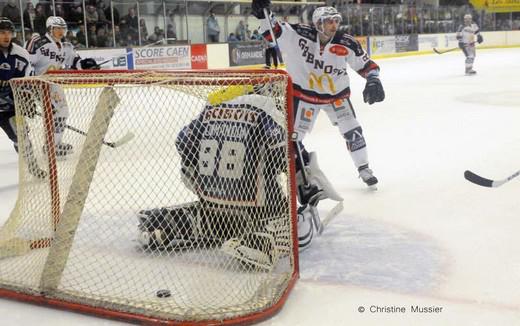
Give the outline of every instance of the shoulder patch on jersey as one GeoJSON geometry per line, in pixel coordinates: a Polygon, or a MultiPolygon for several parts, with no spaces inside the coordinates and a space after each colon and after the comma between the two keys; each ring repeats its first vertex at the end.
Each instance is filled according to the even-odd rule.
{"type": "Polygon", "coordinates": [[[333,44],[337,44],[342,45],[353,51],[356,55],[356,56],[360,56],[363,55],[364,51],[360,43],[353,37],[345,33],[337,33],[331,42],[333,44]]]}
{"type": "Polygon", "coordinates": [[[295,25],[291,25],[297,34],[311,40],[315,42],[317,41],[317,30],[312,27],[308,25],[302,24],[293,24],[295,25]]]}
{"type": "Polygon", "coordinates": [[[347,56],[349,52],[347,48],[347,47],[337,44],[333,44],[329,49],[330,53],[335,54],[338,56],[347,56]]]}
{"type": "Polygon", "coordinates": [[[51,39],[50,41],[47,37],[41,37],[39,38],[34,40],[33,52],[34,51],[35,51],[41,47],[49,43],[51,43],[51,39]]]}

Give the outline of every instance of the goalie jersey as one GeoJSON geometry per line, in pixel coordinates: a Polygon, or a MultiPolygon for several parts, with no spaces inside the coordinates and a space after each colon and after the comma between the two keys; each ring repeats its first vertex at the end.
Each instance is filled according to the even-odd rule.
{"type": "Polygon", "coordinates": [[[31,61],[35,71],[35,75],[41,75],[50,70],[73,69],[78,69],[78,64],[80,57],[75,51],[71,43],[67,42],[54,42],[51,36],[48,33],[42,37],[38,35],[34,36],[31,40],[29,40],[26,47],[31,57],[31,61]]]}
{"type": "Polygon", "coordinates": [[[266,96],[256,95],[243,95],[217,105],[206,105],[200,115],[181,131],[176,140],[176,147],[181,156],[184,181],[189,183],[189,187],[204,200],[217,204],[228,204],[236,206],[263,207],[270,202],[281,199],[282,193],[277,177],[284,169],[286,134],[281,126],[285,123],[283,115],[276,109],[274,101],[266,96]]]}

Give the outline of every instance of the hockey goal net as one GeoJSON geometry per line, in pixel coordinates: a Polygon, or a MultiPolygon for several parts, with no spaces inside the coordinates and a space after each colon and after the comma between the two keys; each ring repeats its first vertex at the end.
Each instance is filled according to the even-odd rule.
{"type": "Polygon", "coordinates": [[[0,231],[0,296],[130,321],[149,323],[161,321],[243,323],[265,318],[279,310],[298,276],[298,264],[295,222],[294,170],[290,142],[291,127],[290,80],[284,72],[244,71],[192,71],[188,72],[111,72],[95,73],[65,72],[11,81],[16,103],[19,143],[19,192],[15,207],[0,231]],[[60,135],[62,144],[68,144],[66,152],[52,145],[60,135]],[[68,118],[57,121],[57,111],[68,109],[68,118]],[[278,158],[268,152],[276,147],[278,158]]]}

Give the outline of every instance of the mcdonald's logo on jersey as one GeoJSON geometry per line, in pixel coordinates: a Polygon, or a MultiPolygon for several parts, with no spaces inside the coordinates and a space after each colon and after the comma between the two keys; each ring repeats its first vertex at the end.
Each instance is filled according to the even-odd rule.
{"type": "Polygon", "coordinates": [[[309,87],[314,90],[316,90],[322,92],[329,92],[336,93],[336,88],[333,79],[329,74],[325,73],[321,75],[318,76],[318,75],[314,73],[310,73],[309,76],[309,87]],[[327,91],[324,87],[324,80],[328,82],[327,83],[328,88],[327,91]]]}

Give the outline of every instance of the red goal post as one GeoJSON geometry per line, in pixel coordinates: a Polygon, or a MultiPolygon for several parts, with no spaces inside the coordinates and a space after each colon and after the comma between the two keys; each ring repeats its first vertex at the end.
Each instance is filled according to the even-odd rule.
{"type": "MultiPolygon", "coordinates": [[[[202,70],[198,71],[61,71],[42,76],[12,80],[19,134],[19,192],[15,207],[0,231],[0,296],[104,317],[141,323],[230,324],[252,323],[269,317],[281,309],[299,275],[296,218],[295,170],[291,140],[293,120],[291,79],[286,72],[277,70],[202,70]],[[240,114],[254,111],[284,132],[281,138],[283,159],[275,175],[269,175],[270,156],[265,156],[260,166],[252,166],[249,161],[264,154],[267,149],[266,133],[254,131],[250,157],[233,148],[225,159],[217,155],[194,164],[201,169],[219,165],[219,170],[212,170],[211,177],[224,168],[226,178],[247,180],[235,195],[235,201],[214,203],[200,188],[219,188],[199,175],[195,179],[195,192],[186,181],[186,158],[178,148],[181,132],[194,123],[208,107],[225,108],[215,121],[226,120],[226,114],[235,109],[240,114]],[[190,238],[189,247],[142,248],[143,233],[138,224],[143,212],[195,204],[189,225],[181,234],[190,238]],[[268,233],[269,244],[248,243],[268,257],[268,265],[246,264],[222,249],[227,242],[235,238],[241,245],[254,232],[268,233]],[[52,145],[60,127],[64,127],[62,142],[72,145],[73,153],[61,158],[52,145]],[[261,179],[273,182],[256,192],[254,200],[245,203],[242,199],[261,179]],[[56,110],[69,110],[66,122],[57,123],[56,110]],[[269,200],[275,191],[283,196],[273,210],[269,200]],[[264,101],[260,108],[239,101],[249,101],[248,96],[264,101]],[[42,179],[35,176],[34,166],[46,172],[47,177],[42,179]]],[[[215,141],[228,141],[236,135],[214,128],[213,135],[225,135],[215,141]]],[[[162,229],[158,239],[174,243],[174,236],[162,229]]],[[[192,147],[198,154],[207,158],[207,149],[192,147]]],[[[216,148],[222,156],[224,146],[216,148]]]]}

